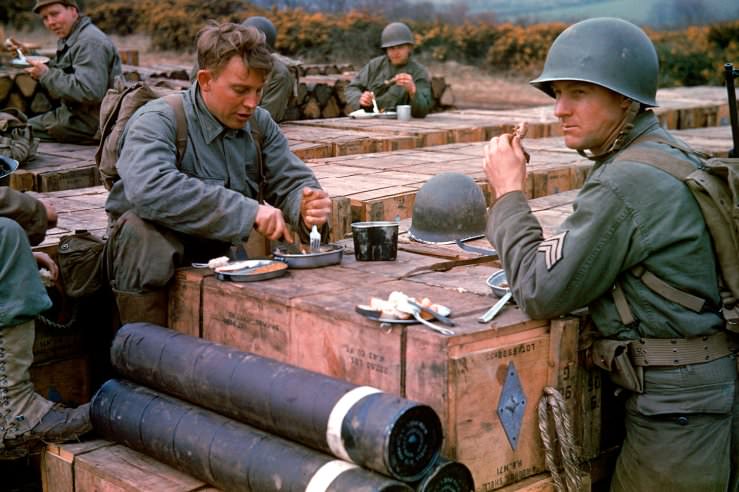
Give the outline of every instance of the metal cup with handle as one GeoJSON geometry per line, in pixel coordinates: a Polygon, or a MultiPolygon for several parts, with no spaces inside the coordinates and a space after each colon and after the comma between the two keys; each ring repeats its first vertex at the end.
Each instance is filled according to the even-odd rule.
{"type": "Polygon", "coordinates": [[[508,286],[505,271],[502,270],[495,273],[488,278],[486,282],[496,296],[497,295],[500,299],[477,320],[481,323],[487,323],[493,320],[494,318],[511,299],[512,295],[510,288],[508,286]]]}

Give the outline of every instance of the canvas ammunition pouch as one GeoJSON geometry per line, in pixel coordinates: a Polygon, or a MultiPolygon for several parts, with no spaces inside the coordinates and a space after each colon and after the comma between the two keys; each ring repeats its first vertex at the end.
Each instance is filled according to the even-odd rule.
{"type": "Polygon", "coordinates": [[[637,393],[643,393],[644,378],[643,367],[634,365],[629,356],[629,346],[632,342],[628,341],[605,339],[598,339],[593,342],[592,353],[594,366],[595,365],[608,372],[612,382],[630,391],[637,393]]]}
{"type": "Polygon", "coordinates": [[[30,160],[36,155],[39,142],[38,138],[34,138],[32,129],[25,114],[14,108],[5,108],[0,111],[0,155],[12,158],[22,164],[30,160]]]}
{"type": "Polygon", "coordinates": [[[62,284],[66,295],[72,298],[81,298],[90,296],[98,292],[107,285],[102,269],[103,253],[105,241],[93,235],[87,230],[77,230],[74,234],[61,236],[58,247],[58,262],[62,284]]]}

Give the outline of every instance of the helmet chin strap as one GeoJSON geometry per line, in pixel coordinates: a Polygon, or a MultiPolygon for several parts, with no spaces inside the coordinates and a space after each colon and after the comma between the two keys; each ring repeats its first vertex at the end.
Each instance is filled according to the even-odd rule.
{"type": "Polygon", "coordinates": [[[616,152],[622,148],[625,143],[627,136],[633,128],[633,123],[640,109],[640,103],[631,99],[628,109],[625,111],[623,119],[600,148],[606,150],[596,153],[588,153],[584,150],[578,149],[577,152],[582,156],[591,160],[601,160],[610,154],[616,152]]]}

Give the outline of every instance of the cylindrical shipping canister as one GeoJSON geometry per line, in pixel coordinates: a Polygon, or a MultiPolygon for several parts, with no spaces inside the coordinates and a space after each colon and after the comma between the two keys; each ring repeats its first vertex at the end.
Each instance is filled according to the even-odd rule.
{"type": "Polygon", "coordinates": [[[461,463],[456,461],[440,458],[431,470],[419,483],[415,484],[415,488],[416,492],[474,492],[475,488],[474,481],[472,474],[468,467],[461,463]]]}
{"type": "Polygon", "coordinates": [[[439,417],[431,407],[371,387],[358,385],[197,338],[151,324],[134,323],[123,326],[117,333],[111,348],[111,362],[121,376],[157,390],[177,397],[242,422],[404,481],[413,482],[424,477],[439,455],[443,434],[439,417]]]}
{"type": "Polygon", "coordinates": [[[347,490],[373,492],[404,492],[413,490],[406,484],[301,445],[270,434],[167,395],[125,380],[111,379],[102,386],[92,399],[90,413],[94,429],[103,438],[123,444],[224,490],[238,492],[342,492],[347,490]]]}

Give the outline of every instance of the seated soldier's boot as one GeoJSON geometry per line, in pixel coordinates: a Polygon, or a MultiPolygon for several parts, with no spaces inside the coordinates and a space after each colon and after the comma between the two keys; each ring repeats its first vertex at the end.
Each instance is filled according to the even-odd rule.
{"type": "Polygon", "coordinates": [[[59,404],[55,405],[44,415],[39,423],[30,431],[29,436],[32,439],[39,439],[45,442],[63,442],[80,439],[78,438],[92,431],[92,426],[89,413],[90,404],[86,403],[75,408],[67,408],[59,404]]]}
{"type": "Polygon", "coordinates": [[[82,431],[89,430],[89,413],[85,407],[63,420],[70,425],[59,425],[61,420],[56,414],[57,410],[52,410],[53,403],[35,392],[30,379],[29,369],[33,361],[33,344],[35,336],[35,324],[32,321],[17,325],[0,327],[0,458],[17,458],[42,445],[45,438],[59,442],[69,439],[76,439],[82,431]],[[86,419],[87,426],[81,422],[86,419]]]}
{"type": "Polygon", "coordinates": [[[121,325],[136,322],[145,322],[154,324],[165,327],[168,327],[168,291],[165,289],[145,293],[129,292],[113,289],[120,319],[121,325]]]}

